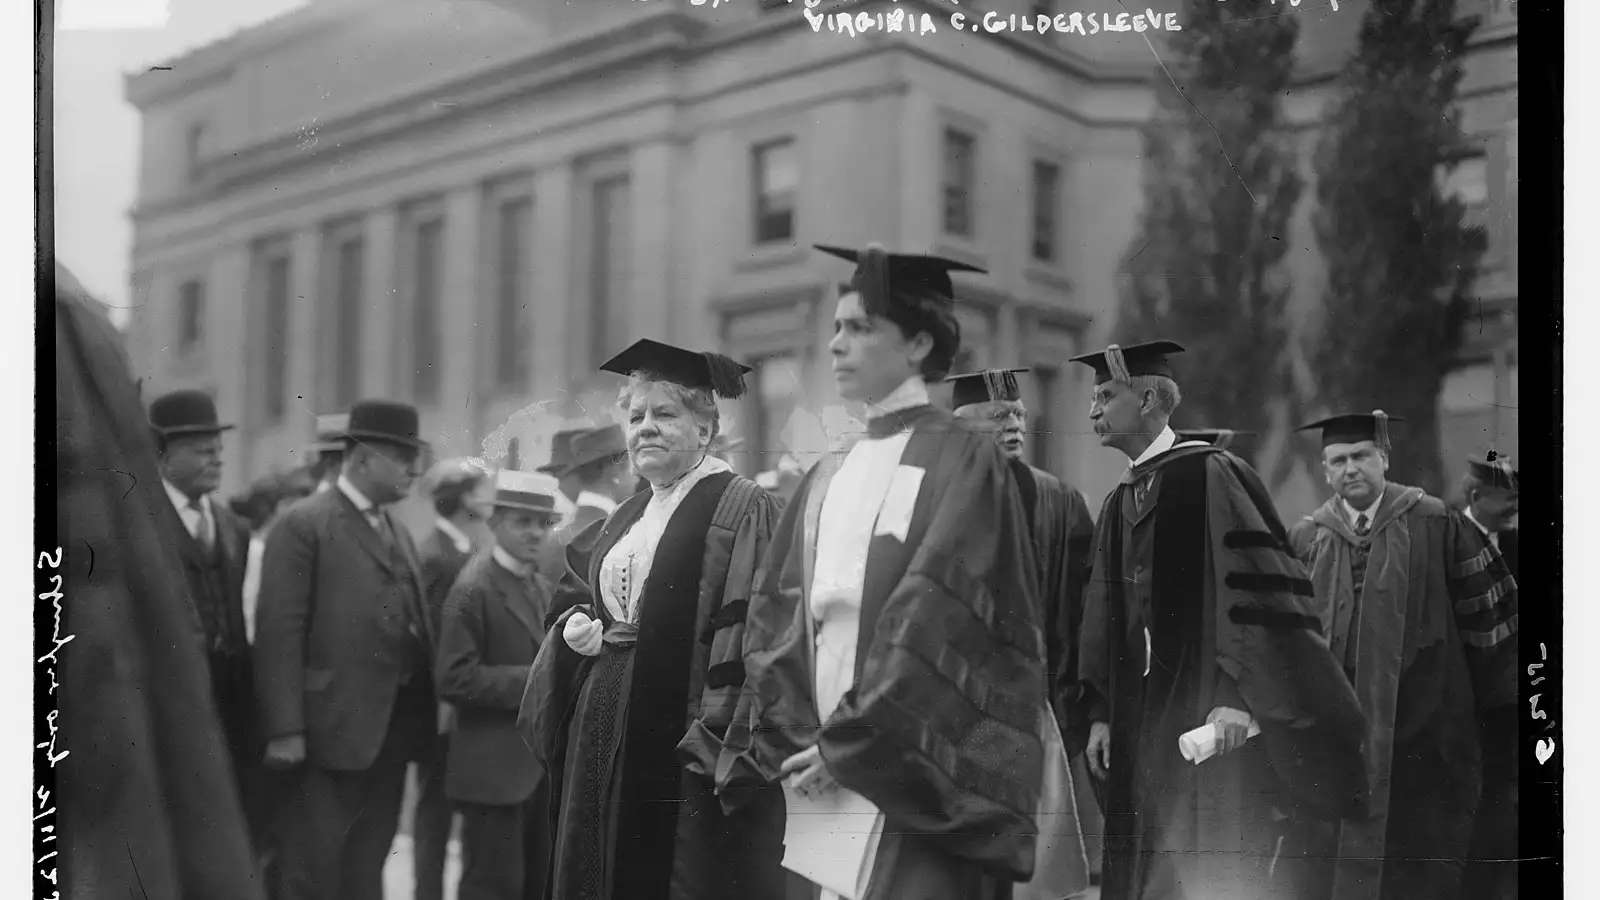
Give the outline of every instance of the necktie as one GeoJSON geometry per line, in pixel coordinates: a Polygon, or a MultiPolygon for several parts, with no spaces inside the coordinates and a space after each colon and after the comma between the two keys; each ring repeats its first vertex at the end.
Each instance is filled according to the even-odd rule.
{"type": "Polygon", "coordinates": [[[1365,512],[1358,515],[1355,525],[1355,533],[1361,537],[1366,537],[1370,532],[1370,522],[1365,512]]]}
{"type": "Polygon", "coordinates": [[[189,504],[189,508],[197,513],[197,522],[195,528],[194,537],[206,551],[212,550],[214,541],[213,529],[204,504],[198,499],[192,499],[189,504]]]}
{"type": "Polygon", "coordinates": [[[393,537],[387,525],[386,519],[378,507],[371,507],[365,512],[368,520],[377,533],[386,549],[393,550],[393,537]]]}

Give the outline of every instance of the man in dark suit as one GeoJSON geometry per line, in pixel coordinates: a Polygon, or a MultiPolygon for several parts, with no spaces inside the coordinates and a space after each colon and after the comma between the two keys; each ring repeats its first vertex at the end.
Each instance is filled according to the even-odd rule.
{"type": "Polygon", "coordinates": [[[566,477],[578,485],[574,511],[556,529],[541,554],[540,571],[553,581],[559,581],[565,573],[565,548],[572,539],[595,521],[604,520],[616,510],[621,501],[632,495],[634,483],[621,427],[616,424],[579,432],[572,440],[566,477]]]}
{"type": "Polygon", "coordinates": [[[166,394],[150,404],[149,417],[158,450],[158,465],[171,509],[161,511],[160,524],[178,548],[190,601],[199,619],[208,660],[212,692],[228,746],[243,808],[258,850],[264,841],[265,799],[260,781],[261,747],[255,716],[251,661],[243,610],[243,590],[250,538],[248,526],[212,496],[221,483],[221,433],[234,426],[220,424],[214,400],[203,392],[187,390],[166,394]]]}
{"type": "Polygon", "coordinates": [[[569,518],[576,510],[576,502],[581,486],[573,470],[572,444],[575,438],[590,429],[587,428],[574,428],[558,431],[552,438],[550,462],[536,468],[536,472],[550,475],[558,480],[559,488],[556,498],[556,509],[563,519],[569,518]]]}
{"type": "MultiPolygon", "coordinates": [[[[461,458],[438,462],[428,479],[436,515],[435,527],[420,546],[425,607],[435,636],[439,635],[440,614],[453,583],[475,548],[483,543],[485,522],[492,510],[493,484],[486,466],[474,460],[461,458]]],[[[413,829],[413,861],[415,880],[415,900],[440,900],[443,895],[443,873],[453,816],[444,785],[448,734],[454,722],[454,709],[441,702],[435,751],[417,762],[418,794],[413,829]]]]}
{"type": "Polygon", "coordinates": [[[446,789],[463,813],[464,870],[459,895],[462,900],[525,900],[542,896],[550,844],[549,813],[543,790],[535,792],[535,764],[515,725],[529,670],[545,635],[545,620],[551,605],[552,585],[536,571],[542,545],[556,518],[557,481],[549,475],[503,470],[496,476],[493,514],[488,522],[494,539],[488,551],[476,554],[457,578],[444,608],[435,673],[437,690],[457,711],[456,727],[451,734],[446,789]]]}
{"type": "Polygon", "coordinates": [[[254,651],[268,765],[280,769],[301,768],[299,783],[290,800],[283,839],[283,897],[287,900],[382,900],[382,869],[397,827],[408,762],[423,757],[436,740],[436,710],[430,675],[431,629],[424,607],[420,558],[408,532],[397,524],[386,507],[409,494],[425,444],[418,438],[418,414],[412,406],[384,401],[362,401],[350,410],[343,470],[334,487],[291,506],[267,538],[254,651]]]}

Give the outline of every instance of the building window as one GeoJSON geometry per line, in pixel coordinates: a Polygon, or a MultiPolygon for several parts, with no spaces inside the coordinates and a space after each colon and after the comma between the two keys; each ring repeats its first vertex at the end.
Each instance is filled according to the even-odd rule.
{"type": "Polygon", "coordinates": [[[280,252],[265,257],[261,269],[262,321],[261,345],[265,353],[262,371],[261,401],[266,420],[270,423],[281,422],[286,414],[290,349],[290,259],[287,254],[280,252]]]}
{"type": "Polygon", "coordinates": [[[411,337],[412,389],[416,403],[432,404],[439,400],[441,381],[441,319],[440,304],[444,224],[442,218],[432,217],[418,223],[414,231],[412,298],[412,333],[411,337]]]}
{"type": "Polygon", "coordinates": [[[1028,455],[1032,464],[1041,469],[1054,472],[1056,447],[1052,432],[1058,398],[1057,387],[1059,371],[1052,367],[1036,367],[1032,371],[1034,390],[1025,397],[1029,415],[1026,426],[1028,455]]]}
{"type": "Polygon", "coordinates": [[[527,247],[531,234],[533,204],[528,196],[519,196],[499,201],[495,213],[495,322],[494,381],[498,387],[509,390],[526,388],[529,377],[528,349],[531,339],[528,325],[529,279],[527,247]]]}
{"type": "Polygon", "coordinates": [[[975,161],[976,137],[958,129],[950,128],[945,130],[943,144],[944,155],[942,171],[942,212],[943,230],[948,234],[964,237],[974,237],[973,194],[975,179],[975,161]]]}
{"type": "Polygon", "coordinates": [[[794,222],[798,176],[795,143],[791,138],[757,145],[752,152],[752,192],[754,200],[754,237],[757,244],[792,240],[794,236],[794,222]]]}
{"type": "Polygon", "coordinates": [[[184,157],[186,178],[192,182],[198,180],[201,175],[205,150],[206,126],[203,122],[196,122],[189,125],[185,135],[185,152],[184,157]]]}
{"type": "Polygon", "coordinates": [[[178,315],[178,346],[181,353],[188,353],[199,347],[203,340],[205,304],[204,286],[199,280],[188,280],[181,284],[179,290],[178,315]]]}
{"type": "Polygon", "coordinates": [[[514,471],[521,470],[520,447],[520,438],[516,437],[512,437],[508,442],[507,451],[507,458],[504,468],[514,471]]]}
{"type": "Polygon", "coordinates": [[[1032,254],[1034,259],[1043,262],[1056,262],[1058,238],[1057,232],[1058,212],[1060,206],[1060,167],[1054,163],[1036,160],[1033,164],[1032,223],[1032,254]]]}
{"type": "Polygon", "coordinates": [[[776,468],[786,447],[782,435],[783,430],[802,401],[804,393],[803,372],[799,355],[793,351],[783,351],[748,361],[755,371],[751,375],[755,403],[753,427],[749,431],[749,439],[756,446],[746,446],[748,452],[740,464],[746,475],[776,468]]]}
{"type": "Polygon", "coordinates": [[[616,352],[614,333],[620,324],[619,317],[625,316],[631,272],[630,182],[626,175],[614,175],[595,180],[592,185],[592,195],[589,272],[591,360],[596,366],[616,352]]]}
{"type": "Polygon", "coordinates": [[[330,401],[333,408],[346,408],[358,399],[360,389],[362,326],[364,299],[364,239],[357,226],[351,225],[332,229],[326,246],[324,322],[319,385],[319,402],[330,401]]]}

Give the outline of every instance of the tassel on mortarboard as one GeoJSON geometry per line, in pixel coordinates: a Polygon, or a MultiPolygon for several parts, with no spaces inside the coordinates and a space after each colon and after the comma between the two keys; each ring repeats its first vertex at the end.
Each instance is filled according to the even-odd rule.
{"type": "Polygon", "coordinates": [[[1131,382],[1131,378],[1125,358],[1120,346],[1116,344],[1109,344],[1105,351],[1105,359],[1113,381],[1126,384],[1131,382]]]}
{"type": "Polygon", "coordinates": [[[1386,452],[1391,450],[1389,427],[1389,414],[1379,409],[1372,412],[1374,419],[1376,443],[1379,448],[1386,452]]]}
{"type": "Polygon", "coordinates": [[[863,308],[868,314],[882,316],[889,310],[890,296],[889,261],[887,252],[882,244],[873,243],[868,245],[859,257],[856,278],[856,287],[861,295],[863,308]]]}
{"type": "Polygon", "coordinates": [[[712,352],[703,353],[710,378],[712,391],[725,399],[737,399],[745,394],[745,385],[743,379],[743,367],[731,358],[712,352]]]}

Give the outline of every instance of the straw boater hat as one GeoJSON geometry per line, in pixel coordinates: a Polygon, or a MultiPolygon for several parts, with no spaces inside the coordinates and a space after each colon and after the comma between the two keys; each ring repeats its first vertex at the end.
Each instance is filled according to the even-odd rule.
{"type": "Polygon", "coordinates": [[[316,435],[311,450],[316,453],[338,452],[344,449],[343,439],[348,428],[349,414],[345,413],[318,414],[315,425],[316,435]]]}
{"type": "Polygon", "coordinates": [[[553,476],[543,473],[502,469],[495,475],[495,506],[544,513],[554,516],[558,515],[555,506],[560,483],[553,476]]]}

